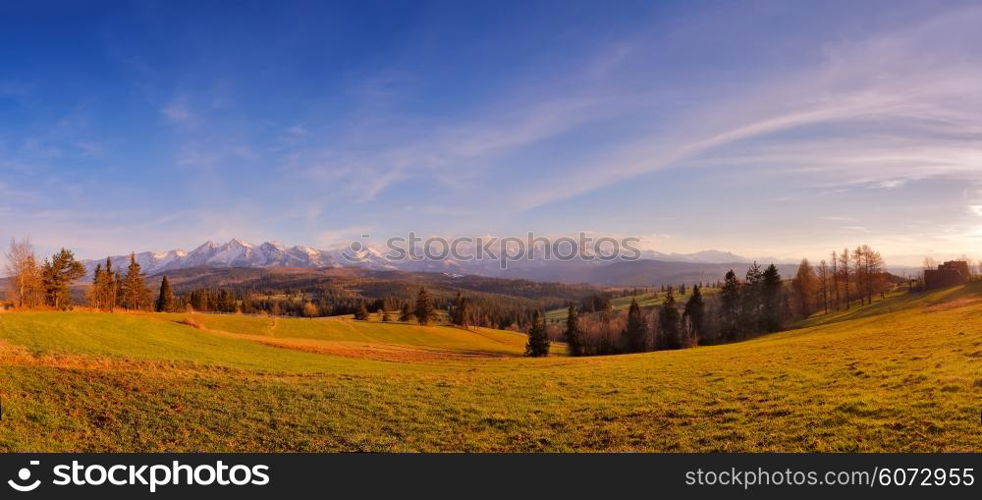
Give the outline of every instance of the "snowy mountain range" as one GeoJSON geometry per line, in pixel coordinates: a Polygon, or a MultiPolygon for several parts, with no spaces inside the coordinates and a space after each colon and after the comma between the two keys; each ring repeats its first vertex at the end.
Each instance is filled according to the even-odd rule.
{"type": "MultiPolygon", "coordinates": [[[[374,270],[397,270],[413,272],[441,272],[517,278],[538,279],[548,276],[559,277],[568,272],[574,275],[579,271],[596,268],[610,263],[597,261],[552,261],[538,259],[509,262],[508,269],[501,269],[498,261],[493,259],[459,261],[454,259],[413,261],[409,260],[390,260],[383,251],[366,246],[356,253],[350,249],[322,250],[304,246],[288,246],[275,242],[266,242],[256,245],[236,239],[223,243],[207,242],[190,251],[178,249],[161,252],[142,252],[134,254],[144,274],[150,275],[161,274],[167,271],[200,267],[220,268],[243,267],[256,268],[279,267],[320,268],[329,267],[350,267],[374,270]]],[[[726,252],[711,250],[689,254],[667,254],[647,250],[642,255],[642,259],[666,262],[715,264],[726,263],[746,263],[748,259],[726,252]]],[[[114,269],[122,271],[129,265],[129,255],[120,255],[109,258],[114,269]]],[[[105,259],[83,261],[91,275],[97,265],[105,263],[105,259]]]]}

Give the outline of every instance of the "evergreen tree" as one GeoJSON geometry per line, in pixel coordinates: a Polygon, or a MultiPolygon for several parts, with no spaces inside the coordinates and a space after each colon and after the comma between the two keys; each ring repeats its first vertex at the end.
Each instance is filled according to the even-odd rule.
{"type": "Polygon", "coordinates": [[[231,290],[223,288],[218,291],[218,293],[214,307],[217,311],[225,313],[235,313],[237,310],[237,305],[235,297],[231,290]]]}
{"type": "Polygon", "coordinates": [[[733,340],[737,337],[738,331],[738,323],[740,303],[741,285],[732,269],[726,273],[720,292],[720,325],[721,333],[725,340],[733,340]]]}
{"type": "Polygon", "coordinates": [[[550,346],[545,325],[542,317],[538,311],[534,311],[528,334],[528,339],[526,347],[526,356],[533,357],[543,357],[548,356],[550,346]]]}
{"type": "Polygon", "coordinates": [[[169,312],[175,310],[175,300],[172,289],[166,276],[165,275],[162,279],[155,308],[157,312],[169,312]]]}
{"type": "Polygon", "coordinates": [[[782,312],[782,290],[782,282],[781,277],[775,265],[771,263],[762,274],[760,287],[761,291],[761,325],[765,331],[772,332],[780,330],[782,326],[783,313],[782,312]]]}
{"type": "Polygon", "coordinates": [[[399,319],[400,322],[407,322],[411,321],[414,317],[413,311],[408,302],[404,302],[401,308],[399,319]]]}
{"type": "Polygon", "coordinates": [[[686,344],[691,346],[698,344],[700,338],[704,335],[705,315],[705,305],[701,294],[701,290],[698,285],[694,285],[691,291],[691,295],[684,308],[683,318],[686,326],[686,344]]]}
{"type": "Polygon", "coordinates": [[[80,262],[76,261],[72,252],[63,248],[49,260],[45,260],[42,271],[42,280],[47,304],[57,309],[68,309],[71,305],[70,287],[73,282],[84,276],[86,272],[84,267],[80,262]]]}
{"type": "Polygon", "coordinates": [[[416,301],[415,315],[418,323],[421,325],[428,325],[434,318],[434,313],[435,311],[432,300],[425,287],[421,287],[418,293],[416,301]]]}
{"type": "Polygon", "coordinates": [[[458,292],[454,302],[454,308],[451,315],[451,322],[455,325],[465,327],[469,326],[470,311],[469,310],[469,303],[466,297],[464,297],[458,292]]]}
{"type": "MultiPolygon", "coordinates": [[[[208,312],[210,309],[209,297],[207,291],[198,289],[200,290],[193,290],[190,295],[190,305],[193,310],[201,312],[208,312]]],[[[274,315],[278,315],[277,311],[274,315]]]]}
{"type": "Polygon", "coordinates": [[[632,299],[627,318],[627,322],[624,334],[626,341],[628,352],[642,352],[646,350],[648,328],[644,317],[636,300],[632,299]]]}
{"type": "Polygon", "coordinates": [[[571,304],[568,309],[568,312],[565,329],[563,333],[563,337],[568,346],[569,350],[571,356],[580,356],[583,354],[582,337],[582,332],[579,326],[579,316],[575,306],[571,304]]]}
{"type": "Polygon", "coordinates": [[[101,264],[98,264],[94,272],[93,282],[88,292],[88,299],[91,306],[102,309],[101,300],[101,296],[102,292],[100,286],[103,279],[103,272],[101,264]]]}
{"type": "Polygon", "coordinates": [[[369,313],[367,309],[364,301],[358,303],[358,307],[353,315],[356,320],[367,320],[369,313]]]}
{"type": "Polygon", "coordinates": [[[101,299],[101,307],[109,312],[113,312],[120,299],[120,289],[121,281],[118,272],[114,271],[112,266],[111,259],[107,256],[104,271],[103,280],[100,286],[102,298],[101,299]]]}
{"type": "Polygon", "coordinates": [[[658,324],[658,347],[661,349],[679,349],[683,347],[680,322],[681,318],[672,292],[668,291],[659,311],[658,324]]]}
{"type": "Polygon", "coordinates": [[[744,283],[742,287],[740,296],[741,300],[739,330],[744,333],[755,333],[761,331],[762,319],[762,286],[763,274],[759,264],[755,261],[748,269],[744,283]]]}
{"type": "Polygon", "coordinates": [[[131,253],[130,264],[122,284],[122,304],[125,309],[136,310],[147,309],[150,304],[150,292],[147,288],[140,267],[135,258],[135,254],[131,253]]]}

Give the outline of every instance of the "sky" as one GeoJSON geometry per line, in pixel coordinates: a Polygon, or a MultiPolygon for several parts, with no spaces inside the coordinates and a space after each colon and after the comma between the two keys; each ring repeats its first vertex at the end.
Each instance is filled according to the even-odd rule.
{"type": "Polygon", "coordinates": [[[820,259],[833,249],[866,243],[882,251],[889,264],[917,264],[926,256],[982,255],[982,6],[978,2],[830,1],[642,1],[510,2],[7,2],[0,5],[0,239],[29,237],[42,253],[64,246],[85,259],[145,250],[190,249],[207,240],[275,241],[328,248],[368,233],[373,241],[407,234],[459,236],[591,233],[642,239],[642,246],[667,253],[717,249],[749,256],[820,259]]]}

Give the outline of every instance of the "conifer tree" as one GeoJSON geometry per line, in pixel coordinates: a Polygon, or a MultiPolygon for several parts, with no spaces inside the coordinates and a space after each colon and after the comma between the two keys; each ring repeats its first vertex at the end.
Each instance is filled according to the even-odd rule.
{"type": "Polygon", "coordinates": [[[451,315],[451,322],[455,325],[465,327],[469,326],[470,311],[469,310],[469,303],[466,297],[464,297],[458,292],[454,302],[454,308],[451,315]]]}
{"type": "Polygon", "coordinates": [[[162,279],[155,308],[157,312],[169,312],[174,310],[175,302],[172,289],[166,276],[165,275],[162,279]]]}
{"type": "Polygon", "coordinates": [[[404,302],[402,306],[400,311],[399,322],[407,322],[411,321],[414,317],[413,311],[408,302],[404,302]]]}
{"type": "Polygon", "coordinates": [[[130,264],[122,284],[122,304],[124,308],[131,310],[136,310],[147,309],[150,304],[150,292],[147,288],[141,271],[141,267],[135,258],[135,254],[131,253],[130,264]]]}
{"type": "Polygon", "coordinates": [[[101,301],[102,299],[102,292],[100,288],[103,272],[101,264],[99,263],[94,271],[93,282],[88,292],[88,299],[91,306],[102,309],[101,301]]]}
{"type": "Polygon", "coordinates": [[[736,338],[738,333],[738,323],[740,303],[741,285],[732,269],[726,273],[720,292],[720,313],[721,333],[725,340],[732,340],[736,338]]]}
{"type": "Polygon", "coordinates": [[[45,260],[42,271],[42,280],[47,304],[57,309],[68,309],[71,305],[70,285],[86,274],[84,266],[79,262],[75,260],[73,253],[63,248],[49,260],[45,260]]]}
{"type": "Polygon", "coordinates": [[[360,301],[353,317],[357,320],[367,320],[369,313],[366,306],[364,301],[360,301]]]}
{"type": "Polygon", "coordinates": [[[121,281],[118,272],[113,270],[111,259],[107,256],[103,277],[103,281],[100,286],[102,293],[102,307],[110,312],[114,311],[116,306],[119,302],[120,289],[121,281]]]}
{"type": "Polygon", "coordinates": [[[526,347],[526,356],[533,357],[543,357],[548,356],[550,346],[545,325],[542,317],[538,311],[534,311],[528,334],[528,339],[526,347]]]}
{"type": "Polygon", "coordinates": [[[759,332],[761,328],[762,320],[761,312],[762,304],[761,284],[763,279],[761,267],[755,260],[752,265],[748,268],[744,282],[742,286],[740,295],[741,301],[740,311],[739,330],[745,333],[752,333],[759,332]]]}
{"type": "Polygon", "coordinates": [[[421,325],[428,325],[433,320],[435,310],[430,296],[425,287],[421,287],[418,293],[416,301],[415,315],[418,323],[421,325]]]}
{"type": "Polygon", "coordinates": [[[567,343],[569,350],[571,356],[581,356],[583,353],[582,338],[582,332],[579,326],[579,317],[578,312],[575,306],[571,304],[568,309],[566,324],[563,334],[564,341],[567,343]]]}
{"type": "Polygon", "coordinates": [[[624,333],[628,352],[642,352],[646,350],[648,327],[638,304],[633,298],[629,308],[626,327],[624,333]]]}
{"type": "Polygon", "coordinates": [[[659,311],[658,324],[658,344],[660,349],[678,349],[683,347],[682,342],[680,319],[680,315],[672,292],[668,291],[659,311]]]}
{"type": "Polygon", "coordinates": [[[765,331],[772,332],[780,330],[782,326],[782,304],[783,300],[782,293],[782,279],[775,265],[771,263],[762,274],[760,282],[761,308],[761,325],[765,331]]]}
{"type": "Polygon", "coordinates": [[[683,318],[686,328],[686,344],[692,346],[698,344],[700,338],[704,335],[705,315],[705,305],[701,293],[701,288],[697,285],[693,285],[690,296],[684,308],[683,318]]]}

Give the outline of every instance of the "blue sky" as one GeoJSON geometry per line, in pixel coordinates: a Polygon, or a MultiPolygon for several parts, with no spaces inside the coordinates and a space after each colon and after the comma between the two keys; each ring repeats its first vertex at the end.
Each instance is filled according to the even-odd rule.
{"type": "Polygon", "coordinates": [[[276,240],[325,248],[365,233],[377,239],[408,233],[450,236],[594,233],[642,237],[647,248],[680,253],[715,248],[751,256],[818,257],[833,249],[865,242],[881,249],[891,263],[918,263],[924,255],[976,254],[982,240],[982,10],[977,2],[197,2],[35,2],[0,6],[0,238],[29,236],[42,251],[65,245],[84,257],[195,246],[208,239],[276,240]]]}

